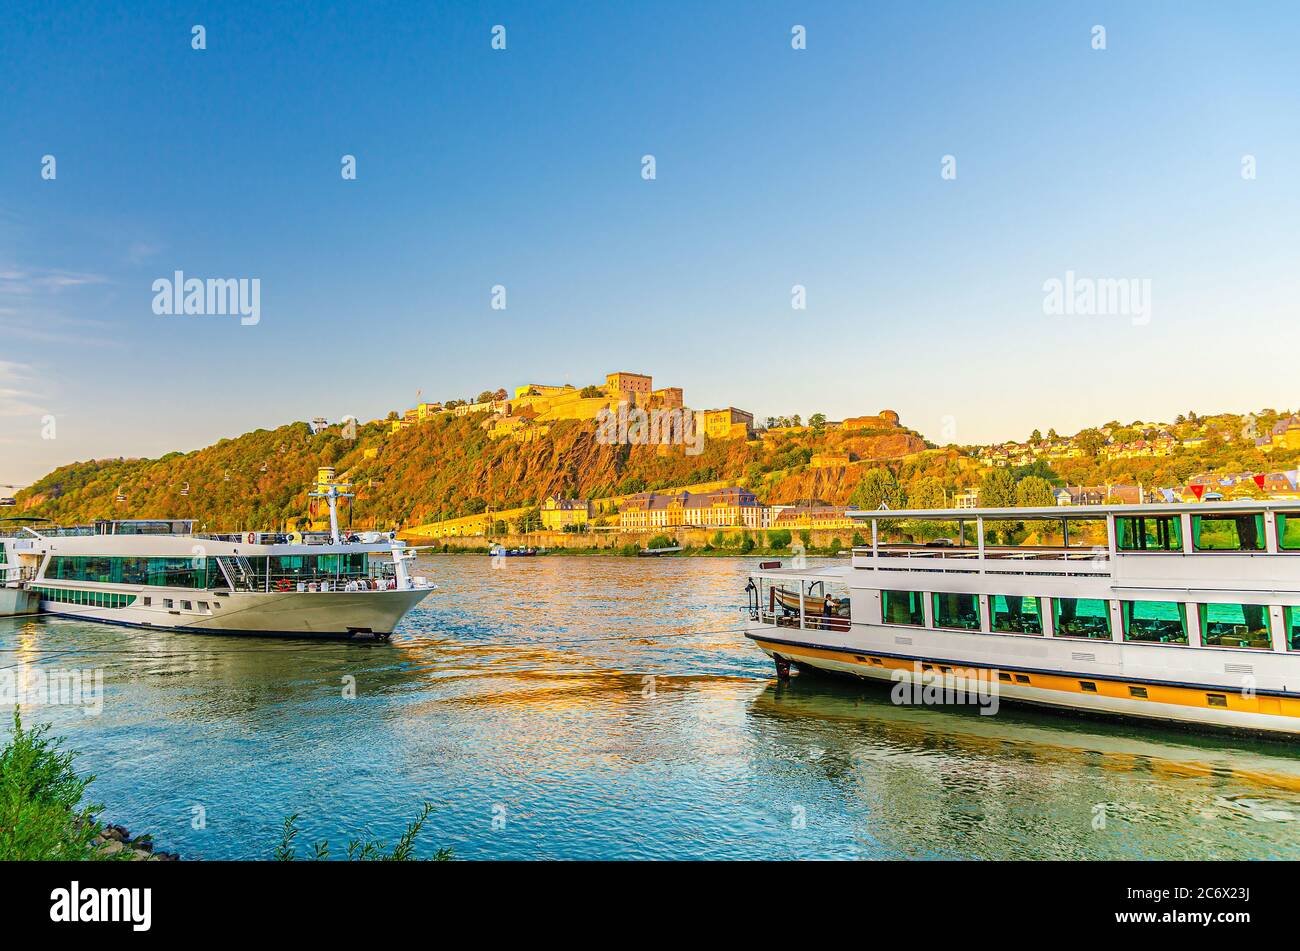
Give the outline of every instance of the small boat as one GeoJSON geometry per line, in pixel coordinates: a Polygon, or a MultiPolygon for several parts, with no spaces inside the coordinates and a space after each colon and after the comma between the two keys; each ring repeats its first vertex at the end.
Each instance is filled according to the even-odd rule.
{"type": "MultiPolygon", "coordinates": [[[[775,585],[772,590],[774,599],[780,603],[783,607],[795,613],[799,613],[801,597],[797,591],[791,591],[775,585]]],[[[825,613],[825,597],[821,595],[810,595],[803,597],[805,616],[820,615],[825,613]]],[[[832,616],[848,616],[846,606],[839,600],[832,598],[832,616]]]]}
{"type": "Polygon", "coordinates": [[[657,557],[663,555],[678,553],[683,550],[682,546],[677,545],[655,548],[646,548],[637,553],[639,557],[657,557]]]}
{"type": "Polygon", "coordinates": [[[494,557],[531,557],[537,554],[536,548],[520,548],[510,549],[498,545],[490,547],[488,554],[494,557]]]}

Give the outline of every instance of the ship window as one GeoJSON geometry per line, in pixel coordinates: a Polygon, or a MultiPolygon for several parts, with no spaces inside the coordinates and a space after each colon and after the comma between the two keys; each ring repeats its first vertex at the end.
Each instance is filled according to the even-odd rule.
{"type": "Polygon", "coordinates": [[[1026,684],[1030,684],[1030,677],[1026,675],[1022,674],[1016,674],[1015,679],[1017,683],[1026,684]]]}
{"type": "Polygon", "coordinates": [[[1082,691],[1084,692],[1097,693],[1097,688],[1095,682],[1085,681],[1080,681],[1079,683],[1082,691]]]}
{"type": "Polygon", "coordinates": [[[1212,706],[1223,707],[1227,706],[1226,694],[1215,694],[1211,693],[1206,695],[1208,705],[1212,706]]]}
{"type": "Polygon", "coordinates": [[[1130,685],[1128,689],[1131,696],[1135,698],[1144,699],[1148,698],[1148,693],[1146,687],[1134,686],[1130,685]]]}
{"type": "Polygon", "coordinates": [[[1276,517],[1277,535],[1279,548],[1283,550],[1300,550],[1300,513],[1278,513],[1276,517]]]}
{"type": "Polygon", "coordinates": [[[1154,601],[1121,601],[1124,637],[1125,641],[1159,643],[1184,645],[1188,644],[1186,617],[1186,606],[1180,602],[1154,601]]]}
{"type": "Polygon", "coordinates": [[[1208,603],[1199,605],[1199,611],[1203,645],[1242,648],[1272,649],[1267,606],[1234,604],[1208,603]]]}
{"type": "Polygon", "coordinates": [[[932,593],[934,615],[935,627],[978,631],[981,626],[978,595],[961,593],[932,593]]]}
{"type": "Polygon", "coordinates": [[[1286,606],[1283,608],[1284,628],[1284,639],[1286,643],[1287,650],[1294,651],[1300,651],[1300,607],[1286,606]]]}
{"type": "Polygon", "coordinates": [[[167,609],[171,609],[174,607],[174,603],[173,599],[164,599],[164,607],[167,609]]]}
{"type": "Polygon", "coordinates": [[[1116,546],[1119,551],[1182,551],[1180,520],[1178,516],[1120,516],[1115,518],[1116,532],[1116,546]]]}
{"type": "Polygon", "coordinates": [[[181,609],[187,611],[192,610],[192,602],[187,600],[181,600],[181,609]]]}
{"type": "Polygon", "coordinates": [[[991,626],[992,630],[998,632],[1039,635],[1043,634],[1040,598],[1035,597],[994,595],[989,598],[991,626]]]}
{"type": "Polygon", "coordinates": [[[152,598],[147,596],[143,598],[143,606],[148,607],[152,605],[152,598]]]}
{"type": "Polygon", "coordinates": [[[1112,636],[1110,618],[1109,602],[1101,599],[1086,599],[1052,598],[1055,636],[1111,640],[1112,636]]]}
{"type": "Polygon", "coordinates": [[[999,680],[1005,682],[1012,682],[1012,677],[1010,673],[1004,672],[999,672],[998,675],[999,680]]]}
{"type": "Polygon", "coordinates": [[[164,557],[117,557],[53,556],[46,576],[53,578],[101,583],[130,584],[194,588],[204,588],[214,585],[219,575],[216,560],[190,556],[164,557]]]}
{"type": "Polygon", "coordinates": [[[887,591],[882,591],[882,615],[884,623],[917,626],[924,626],[922,593],[912,591],[887,591]]]}
{"type": "Polygon", "coordinates": [[[1221,515],[1192,515],[1192,544],[1196,551],[1263,551],[1265,547],[1264,519],[1262,514],[1225,514],[1221,515]]]}

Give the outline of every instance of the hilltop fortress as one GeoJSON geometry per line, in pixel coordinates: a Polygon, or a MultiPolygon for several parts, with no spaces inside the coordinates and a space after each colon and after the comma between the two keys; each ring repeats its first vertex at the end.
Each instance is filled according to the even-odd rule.
{"type": "MultiPolygon", "coordinates": [[[[390,422],[392,433],[444,414],[453,414],[458,417],[486,414],[481,424],[491,438],[509,438],[522,442],[535,440],[548,434],[551,423],[563,420],[596,421],[604,410],[616,414],[621,404],[646,410],[660,409],[667,411],[684,409],[683,390],[678,387],[654,388],[651,375],[620,371],[607,374],[604,385],[590,385],[580,389],[570,384],[527,383],[516,388],[513,398],[500,389],[490,398],[471,403],[421,403],[390,422]]],[[[707,437],[714,439],[749,439],[754,437],[754,419],[751,413],[732,407],[697,411],[697,419],[707,437]]]]}

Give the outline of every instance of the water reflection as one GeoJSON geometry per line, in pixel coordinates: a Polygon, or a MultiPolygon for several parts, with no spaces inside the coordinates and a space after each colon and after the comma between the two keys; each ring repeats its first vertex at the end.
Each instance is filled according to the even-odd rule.
{"type": "Polygon", "coordinates": [[[419,566],[441,585],[386,645],[319,644],[173,635],[54,620],[0,621],[1,665],[102,666],[107,692],[102,717],[56,707],[38,711],[80,747],[112,820],[153,832],[161,845],[195,857],[258,857],[268,854],[283,815],[301,811],[305,838],[395,837],[423,799],[439,803],[429,840],[469,858],[616,857],[1300,857],[1294,823],[1300,816],[1300,765],[1287,747],[1093,723],[1006,709],[993,718],[972,709],[899,708],[878,688],[808,678],[777,686],[768,660],[741,636],[744,579],[754,560],[512,559],[496,570],[487,557],[443,556],[419,566]],[[207,827],[193,828],[194,806],[205,809],[207,827]]]}

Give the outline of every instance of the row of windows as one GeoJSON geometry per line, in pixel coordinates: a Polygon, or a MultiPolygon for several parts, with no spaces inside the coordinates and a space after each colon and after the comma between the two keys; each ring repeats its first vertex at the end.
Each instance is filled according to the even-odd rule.
{"type": "MultiPolygon", "coordinates": [[[[106,584],[123,584],[200,589],[226,587],[226,582],[216,559],[201,556],[151,557],[53,556],[44,576],[49,579],[82,581],[106,584]]],[[[362,576],[368,572],[368,555],[362,551],[336,554],[254,557],[247,559],[256,575],[264,579],[269,568],[274,578],[308,578],[362,576]]]]}
{"type": "MultiPolygon", "coordinates": [[[[988,595],[989,625],[992,632],[1037,635],[1044,634],[1044,613],[1050,609],[1055,637],[1113,640],[1110,603],[1102,599],[1047,598],[1004,595],[988,595]]],[[[1268,605],[1201,603],[1198,607],[1202,646],[1272,649],[1268,605]]],[[[1124,641],[1187,645],[1190,639],[1186,605],[1181,602],[1151,601],[1119,601],[1122,635],[1124,641]]],[[[954,593],[930,593],[933,627],[953,630],[982,631],[981,602],[978,594],[954,593]]],[[[889,625],[925,626],[923,592],[882,590],[882,620],[889,625]]],[[[1287,606],[1283,608],[1284,638],[1288,650],[1300,651],[1300,606],[1287,606]]]]}
{"type": "Polygon", "coordinates": [[[43,576],[48,579],[85,581],[89,582],[191,588],[210,588],[225,583],[215,558],[177,556],[172,557],[53,556],[43,576]]]}
{"type": "MultiPolygon", "coordinates": [[[[160,600],[163,609],[171,611],[177,610],[189,612],[195,610],[194,606],[197,602],[197,610],[209,613],[214,609],[218,609],[222,606],[216,601],[211,603],[204,601],[193,602],[189,600],[180,600],[165,598],[160,600]]],[[[144,596],[142,600],[142,607],[153,607],[153,598],[149,596],[144,596]]]]}
{"type": "Polygon", "coordinates": [[[306,578],[362,575],[367,572],[368,556],[363,552],[346,552],[341,554],[278,556],[249,558],[250,562],[259,575],[265,575],[268,563],[273,576],[297,576],[306,578]]]}
{"type": "Polygon", "coordinates": [[[31,590],[35,591],[45,600],[64,603],[106,608],[120,608],[130,606],[136,600],[136,596],[111,592],[53,588],[33,586],[31,590]]]}
{"type": "MultiPolygon", "coordinates": [[[[1227,513],[1190,516],[1192,551],[1266,551],[1264,514],[1227,513]]],[[[1116,516],[1116,550],[1124,552],[1156,551],[1181,552],[1184,547],[1181,518],[1176,515],[1144,515],[1140,516],[1116,516]]],[[[1278,548],[1285,551],[1300,551],[1300,513],[1279,513],[1276,517],[1278,548]]]]}

